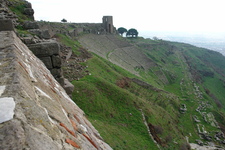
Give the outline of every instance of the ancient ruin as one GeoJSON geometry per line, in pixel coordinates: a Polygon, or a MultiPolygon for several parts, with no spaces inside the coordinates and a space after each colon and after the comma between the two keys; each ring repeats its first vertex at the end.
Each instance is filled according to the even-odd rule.
{"type": "Polygon", "coordinates": [[[86,118],[82,110],[73,102],[60,85],[54,78],[45,66],[28,48],[16,35],[13,31],[0,31],[0,52],[1,56],[0,63],[0,133],[0,149],[32,149],[39,150],[48,149],[61,150],[63,149],[68,150],[78,148],[90,150],[101,149],[111,149],[102,139],[97,131],[86,118]]]}
{"type": "MultiPolygon", "coordinates": [[[[55,39],[51,39],[50,33],[47,30],[41,29],[37,22],[30,21],[23,26],[32,32],[36,31],[40,37],[34,36],[30,36],[18,37],[18,33],[15,31],[14,26],[18,25],[18,17],[8,9],[7,5],[12,5],[9,1],[1,0],[0,8],[0,95],[0,149],[33,149],[37,150],[50,149],[58,150],[87,149],[85,150],[107,149],[111,150],[111,147],[105,143],[98,132],[87,119],[84,113],[70,98],[66,93],[72,93],[73,89],[73,85],[68,80],[63,77],[63,73],[61,70],[62,61],[60,55],[60,45],[55,39]],[[39,60],[36,56],[40,58],[39,60]]],[[[26,5],[24,12],[32,21],[33,18],[33,10],[30,3],[24,1],[26,5]]]]}
{"type": "Polygon", "coordinates": [[[103,16],[103,20],[102,18],[103,22],[102,21],[103,25],[103,26],[106,31],[106,32],[111,33],[115,32],[114,31],[113,22],[113,17],[111,16],[103,16]]]}

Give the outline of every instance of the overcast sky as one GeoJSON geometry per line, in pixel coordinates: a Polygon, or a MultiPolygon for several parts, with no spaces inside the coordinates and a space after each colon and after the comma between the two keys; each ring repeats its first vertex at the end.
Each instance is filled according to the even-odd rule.
{"type": "Polygon", "coordinates": [[[35,12],[34,16],[36,20],[53,21],[60,22],[64,17],[69,22],[76,22],[78,23],[83,22],[98,23],[102,22],[102,16],[107,15],[113,16],[114,21],[114,25],[116,28],[120,27],[124,27],[128,29],[135,28],[139,31],[166,31],[189,32],[225,32],[225,9],[224,0],[138,0],[134,1],[128,0],[114,0],[110,1],[106,0],[27,0],[32,3],[32,6],[35,12]]]}

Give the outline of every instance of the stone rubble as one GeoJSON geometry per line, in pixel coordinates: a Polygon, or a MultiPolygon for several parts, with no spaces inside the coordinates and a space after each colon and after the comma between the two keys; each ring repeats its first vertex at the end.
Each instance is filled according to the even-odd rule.
{"type": "Polygon", "coordinates": [[[183,115],[187,110],[187,108],[185,104],[182,104],[180,108],[180,111],[183,115]]]}
{"type": "Polygon", "coordinates": [[[195,114],[193,117],[194,121],[198,123],[201,122],[195,114]]]}
{"type": "Polygon", "coordinates": [[[191,149],[194,150],[223,150],[225,149],[213,146],[201,146],[197,144],[191,143],[190,142],[191,149]]]}
{"type": "Polygon", "coordinates": [[[200,91],[199,86],[194,83],[194,92],[197,98],[202,99],[203,99],[203,93],[200,91]]]}

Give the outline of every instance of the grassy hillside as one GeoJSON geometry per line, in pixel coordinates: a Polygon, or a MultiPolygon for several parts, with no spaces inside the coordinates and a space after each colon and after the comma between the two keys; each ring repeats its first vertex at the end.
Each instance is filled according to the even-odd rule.
{"type": "MultiPolygon", "coordinates": [[[[147,120],[147,122],[152,124],[161,131],[158,131],[161,136],[169,139],[174,137],[178,141],[182,140],[182,136],[176,134],[177,130],[173,123],[177,121],[179,101],[178,98],[172,94],[162,91],[156,91],[152,89],[145,88],[142,86],[135,84],[132,80],[135,76],[124,70],[97,56],[95,56],[87,62],[88,69],[91,73],[91,75],[85,77],[78,81],[73,81],[75,88],[73,99],[86,113],[88,117],[96,127],[107,142],[115,149],[157,149],[156,144],[154,144],[147,132],[147,128],[144,123],[140,109],[142,109],[147,120]],[[168,126],[164,130],[162,126],[168,126]],[[169,135],[168,132],[172,132],[169,135]]],[[[168,145],[168,141],[164,140],[162,142],[166,148],[168,145]]]]}
{"type": "MultiPolygon", "coordinates": [[[[137,51],[142,53],[156,64],[147,69],[135,69],[139,73],[138,77],[110,62],[113,60],[105,58],[105,59],[95,55],[86,62],[91,75],[85,77],[78,81],[72,81],[76,88],[73,97],[74,101],[86,112],[88,117],[100,132],[104,139],[115,149],[158,149],[148,134],[146,126],[144,124],[141,114],[142,109],[152,134],[155,131],[154,137],[162,149],[188,149],[186,142],[187,137],[190,143],[195,143],[197,139],[207,143],[203,136],[214,137],[215,133],[220,131],[219,126],[224,133],[224,104],[223,95],[224,87],[223,75],[225,60],[223,56],[218,53],[186,44],[157,40],[139,38],[137,39],[120,39],[135,45],[137,51]],[[144,83],[138,81],[133,78],[144,81],[144,83]],[[201,135],[204,130],[207,134],[201,135]]],[[[101,45],[97,51],[104,51],[101,45]]],[[[211,139],[217,144],[221,144],[214,139],[211,139]]],[[[114,48],[109,46],[106,51],[114,48]]],[[[115,41],[112,45],[117,45],[115,41]]],[[[141,60],[136,60],[145,63],[141,60]]]]}
{"type": "MultiPolygon", "coordinates": [[[[72,58],[66,61],[63,67],[65,77],[71,80],[76,79],[71,82],[76,86],[73,93],[73,99],[77,105],[83,109],[88,118],[97,129],[108,144],[115,150],[143,150],[166,149],[171,150],[178,149],[183,150],[190,149],[189,143],[196,143],[196,140],[200,140],[206,145],[211,142],[218,146],[224,146],[225,140],[221,134],[225,132],[225,57],[216,52],[186,44],[159,40],[155,40],[140,38],[123,38],[117,35],[107,34],[109,35],[80,34],[79,41],[75,38],[72,38],[67,35],[59,34],[54,36],[63,45],[71,48],[73,52],[72,58]],[[86,52],[85,47],[92,53],[92,57],[86,52]]],[[[10,9],[17,14],[19,23],[17,27],[17,31],[25,36],[29,33],[20,25],[26,20],[31,20],[23,13],[25,6],[25,2],[20,0],[9,0],[12,4],[10,9]]],[[[67,32],[76,27],[67,23],[66,26],[59,23],[55,26],[60,29],[61,27],[67,32]]]]}

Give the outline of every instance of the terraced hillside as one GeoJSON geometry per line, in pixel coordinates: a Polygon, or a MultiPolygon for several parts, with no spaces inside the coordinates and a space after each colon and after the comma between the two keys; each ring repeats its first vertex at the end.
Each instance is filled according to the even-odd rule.
{"type": "MultiPolygon", "coordinates": [[[[225,107],[224,92],[225,88],[224,75],[224,71],[225,58],[219,53],[200,48],[186,44],[159,40],[153,40],[140,38],[132,39],[124,39],[116,35],[86,35],[79,38],[82,45],[88,48],[88,50],[104,58],[101,58],[96,56],[87,62],[91,76],[86,77],[80,81],[73,82],[76,87],[83,88],[82,84],[94,86],[90,89],[86,88],[83,92],[87,93],[94,92],[94,98],[91,94],[87,96],[79,93],[73,95],[79,97],[74,99],[93,119],[93,124],[102,131],[108,142],[111,143],[113,148],[118,149],[127,149],[128,144],[126,140],[128,136],[120,137],[117,144],[117,140],[109,138],[112,135],[118,138],[121,127],[118,123],[120,119],[115,117],[115,112],[125,114],[118,110],[118,105],[116,101],[123,95],[130,95],[129,100],[124,100],[127,98],[122,98],[124,102],[119,102],[119,106],[122,106],[125,111],[133,107],[142,110],[147,121],[148,126],[155,141],[161,149],[188,149],[186,142],[191,143],[192,148],[196,148],[195,144],[213,146],[218,145],[223,146],[224,140],[225,107]],[[110,88],[115,85],[119,86],[120,90],[116,92],[110,88]],[[125,69],[126,71],[119,69],[110,63],[115,64],[125,69]],[[101,112],[95,112],[94,108],[101,108],[101,112]],[[110,129],[119,130],[115,133],[111,133],[110,129]],[[117,122],[112,124],[111,118],[117,122]],[[116,102],[113,104],[107,102],[107,101],[116,102]],[[91,102],[90,99],[97,99],[91,102]],[[96,98],[96,93],[100,94],[96,98]],[[125,72],[128,70],[131,74],[125,72]],[[121,144],[122,141],[126,143],[121,144]]],[[[131,128],[128,123],[135,122],[126,118],[128,124],[124,124],[125,128],[131,128]]],[[[139,145],[138,149],[144,149],[139,145]]],[[[141,119],[140,114],[137,118],[141,119]]],[[[137,114],[141,112],[132,112],[137,114]]],[[[136,149],[130,147],[129,149],[136,149]]]]}
{"type": "Polygon", "coordinates": [[[79,40],[83,46],[89,50],[89,51],[93,52],[102,57],[119,66],[133,73],[134,74],[138,75],[138,69],[142,69],[148,70],[150,67],[155,65],[155,64],[152,60],[142,53],[138,52],[141,51],[135,46],[118,36],[112,35],[99,35],[89,34],[80,37],[79,40]]]}
{"type": "MultiPolygon", "coordinates": [[[[146,150],[163,149],[174,150],[178,149],[183,150],[199,147],[197,149],[209,147],[212,149],[224,149],[225,145],[225,91],[225,58],[221,54],[205,49],[199,48],[183,43],[178,43],[160,40],[155,40],[139,38],[123,38],[118,35],[106,34],[88,34],[88,32],[80,33],[80,37],[72,36],[70,31],[75,31],[76,25],[68,23],[64,24],[60,23],[54,23],[42,22],[41,24],[50,24],[48,30],[38,29],[41,33],[45,31],[52,31],[48,38],[55,37],[60,44],[61,51],[67,59],[63,61],[62,69],[64,70],[64,76],[70,80],[75,87],[72,94],[73,101],[86,113],[81,115],[88,119],[99,132],[101,137],[91,132],[89,136],[78,133],[84,140],[89,141],[89,144],[82,143],[84,147],[91,144],[94,150],[93,137],[98,137],[100,144],[103,139],[115,150],[146,150]]],[[[41,41],[43,37],[39,37],[24,28],[24,23],[27,19],[23,16],[21,8],[22,3],[18,0],[10,0],[14,10],[18,17],[14,16],[17,23],[16,31],[20,38],[27,42],[41,41]]],[[[38,22],[31,22],[31,24],[38,24],[38,22]]],[[[79,119],[75,118],[79,124],[79,119]]]]}

